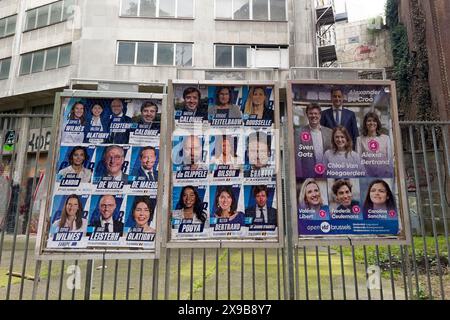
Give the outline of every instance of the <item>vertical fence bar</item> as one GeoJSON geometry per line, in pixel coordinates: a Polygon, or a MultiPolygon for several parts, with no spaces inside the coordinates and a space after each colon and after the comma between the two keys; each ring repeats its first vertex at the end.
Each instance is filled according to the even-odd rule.
{"type": "Polygon", "coordinates": [[[388,244],[388,248],[389,266],[390,278],[391,284],[391,288],[392,292],[393,300],[396,300],[396,296],[394,280],[392,264],[391,246],[389,245],[388,244]]]}
{"type": "Polygon", "coordinates": [[[106,264],[105,255],[102,256],[101,274],[100,292],[100,300],[103,300],[104,292],[104,288],[105,272],[106,264]]]}
{"type": "Polygon", "coordinates": [[[277,275],[278,293],[278,300],[281,300],[281,286],[280,265],[280,252],[279,248],[276,249],[277,255],[277,275]]]}
{"type": "Polygon", "coordinates": [[[61,265],[60,280],[59,285],[58,300],[61,300],[62,298],[62,294],[63,282],[64,276],[65,264],[65,260],[62,260],[61,265]]]}
{"type": "Polygon", "coordinates": [[[414,137],[413,126],[409,126],[409,132],[411,149],[414,175],[416,192],[418,212],[417,212],[419,217],[421,233],[423,241],[423,250],[424,260],[427,278],[428,291],[430,298],[432,295],[432,288],[430,276],[430,271],[428,262],[427,243],[425,228],[424,220],[422,212],[422,201],[420,187],[420,182],[419,178],[417,162],[416,157],[415,142],[414,137]]]}
{"type": "Polygon", "coordinates": [[[52,260],[50,260],[48,266],[48,276],[46,287],[45,295],[45,299],[46,301],[49,300],[49,292],[51,279],[52,267],[52,260]]]}
{"type": "MultiPolygon", "coordinates": [[[[442,127],[442,133],[444,145],[445,154],[445,158],[444,162],[446,163],[447,172],[446,170],[446,178],[449,173],[450,175],[450,159],[449,152],[448,137],[449,127],[450,126],[446,125],[442,127]],[[444,128],[446,129],[444,131],[443,127],[444,128]]],[[[448,260],[448,264],[450,267],[450,251],[449,236],[447,233],[446,235],[447,254],[448,260]]],[[[443,223],[447,224],[447,220],[443,223]]],[[[446,210],[443,211],[446,212],[446,210]]]]}
{"type": "Polygon", "coordinates": [[[330,288],[330,296],[331,300],[334,300],[334,294],[333,281],[332,268],[331,251],[331,247],[329,246],[327,247],[328,257],[329,274],[330,288]]]}
{"type": "Polygon", "coordinates": [[[264,249],[264,253],[265,273],[265,299],[268,300],[269,293],[268,286],[268,269],[267,252],[267,248],[264,249]]]}
{"type": "Polygon", "coordinates": [[[408,300],[408,285],[406,277],[408,266],[409,268],[409,263],[407,266],[407,262],[405,260],[403,249],[402,245],[401,247],[400,245],[401,262],[402,260],[401,266],[401,270],[403,278],[404,292],[405,296],[405,300],[408,300]]]}
{"type": "Polygon", "coordinates": [[[153,259],[152,281],[152,297],[151,295],[152,300],[158,300],[159,284],[159,259],[153,259]]]}
{"type": "Polygon", "coordinates": [[[245,299],[244,298],[244,250],[245,249],[241,248],[241,300],[245,299]]]}
{"type": "MultiPolygon", "coordinates": [[[[75,300],[75,298],[76,286],[74,282],[72,289],[72,293],[71,300],[75,300]]],[[[78,260],[75,260],[75,268],[79,267],[78,266],[78,260]]],[[[77,272],[76,268],[75,271],[76,272],[77,272]]],[[[76,281],[75,277],[74,280],[75,281],[76,281]]]]}
{"type": "Polygon", "coordinates": [[[358,286],[357,273],[355,257],[355,254],[354,245],[351,245],[352,253],[353,270],[354,276],[355,295],[356,300],[359,300],[359,293],[358,286]]]}
{"type": "Polygon", "coordinates": [[[256,281],[255,268],[255,250],[256,249],[252,248],[252,291],[253,295],[252,296],[253,300],[256,300],[256,290],[255,285],[256,281]]]}
{"type": "MultiPolygon", "coordinates": [[[[367,270],[368,270],[367,253],[366,247],[364,244],[363,246],[364,264],[365,268],[366,282],[366,284],[369,279],[367,270]]],[[[367,290],[368,300],[371,300],[371,294],[370,289],[368,285],[366,285],[367,290]]]]}
{"type": "Polygon", "coordinates": [[[295,246],[294,250],[295,256],[295,269],[296,275],[295,280],[296,278],[295,289],[295,293],[296,293],[295,297],[296,299],[300,299],[299,282],[299,255],[298,246],[295,246]]]}
{"type": "Polygon", "coordinates": [[[307,257],[306,246],[304,246],[303,249],[304,256],[304,260],[305,278],[305,284],[306,300],[309,300],[309,293],[308,280],[308,276],[307,257]]]}
{"type": "Polygon", "coordinates": [[[230,250],[231,249],[227,248],[227,297],[229,301],[231,298],[231,275],[230,268],[231,270],[230,263],[230,250]]]}
{"type": "Polygon", "coordinates": [[[219,292],[219,248],[217,248],[216,251],[216,269],[215,286],[215,300],[218,300],[219,292]]]}
{"type": "Polygon", "coordinates": [[[319,254],[318,246],[315,247],[316,259],[316,264],[317,276],[318,292],[318,296],[319,300],[322,300],[321,287],[320,271],[320,267],[319,254]]]}
{"type": "Polygon", "coordinates": [[[126,300],[129,300],[130,282],[131,272],[131,266],[132,260],[130,259],[128,259],[127,277],[126,292],[126,300]]]}
{"type": "Polygon", "coordinates": [[[440,290],[442,299],[445,299],[445,293],[443,285],[442,273],[442,269],[440,259],[440,255],[438,239],[433,201],[433,197],[431,188],[431,184],[429,168],[428,163],[428,158],[426,154],[426,146],[424,130],[424,126],[420,126],[420,131],[424,161],[425,170],[427,182],[427,187],[429,199],[430,207],[432,222],[432,227],[433,235],[435,242],[435,252],[439,277],[440,290]]]}
{"type": "Polygon", "coordinates": [[[203,280],[202,295],[202,299],[205,300],[206,296],[206,250],[204,247],[203,252],[203,280]]]}
{"type": "MultiPolygon", "coordinates": [[[[442,176],[441,169],[439,163],[439,158],[437,141],[436,136],[435,127],[432,128],[433,143],[435,159],[435,163],[437,172],[438,183],[440,199],[442,214],[444,230],[445,239],[447,248],[447,257],[449,267],[450,265],[450,243],[448,230],[447,223],[448,222],[446,212],[447,206],[445,202],[446,197],[442,180],[442,176]]],[[[441,129],[442,132],[442,126],[441,129]]]]}
{"type": "Polygon", "coordinates": [[[117,259],[116,258],[115,263],[114,275],[113,290],[113,300],[116,300],[117,286],[117,279],[119,263],[117,259]]]}
{"type": "Polygon", "coordinates": [[[343,251],[342,246],[340,246],[340,255],[341,273],[342,284],[343,292],[343,300],[346,300],[346,287],[344,266],[343,251]]]}
{"type": "MultiPolygon", "coordinates": [[[[144,259],[141,259],[140,262],[139,282],[139,288],[138,299],[141,300],[142,300],[142,292],[143,282],[144,264],[144,259]]],[[[153,272],[155,272],[154,269],[153,272]]]]}
{"type": "Polygon", "coordinates": [[[380,269],[380,300],[384,300],[383,289],[382,274],[382,270],[380,262],[379,253],[379,246],[377,245],[375,246],[376,254],[376,259],[377,265],[380,269]]]}
{"type": "Polygon", "coordinates": [[[190,291],[190,300],[193,300],[193,293],[194,275],[194,250],[195,249],[191,248],[190,255],[190,291]]]}
{"type": "Polygon", "coordinates": [[[180,300],[180,295],[181,277],[181,249],[178,249],[178,255],[177,272],[177,300],[180,300]]]}
{"type": "Polygon", "coordinates": [[[169,299],[170,289],[170,278],[171,270],[170,272],[171,266],[171,260],[170,262],[171,254],[171,250],[172,249],[168,248],[166,250],[165,267],[165,271],[164,292],[164,299],[167,300],[169,299]]]}

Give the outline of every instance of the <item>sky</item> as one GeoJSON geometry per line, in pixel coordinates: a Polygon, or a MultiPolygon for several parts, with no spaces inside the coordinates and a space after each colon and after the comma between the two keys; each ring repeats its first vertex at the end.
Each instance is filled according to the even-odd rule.
{"type": "Polygon", "coordinates": [[[386,0],[335,0],[335,9],[337,13],[345,12],[345,4],[347,4],[347,9],[348,13],[349,21],[355,21],[362,20],[377,16],[381,14],[384,15],[384,9],[386,0]]]}

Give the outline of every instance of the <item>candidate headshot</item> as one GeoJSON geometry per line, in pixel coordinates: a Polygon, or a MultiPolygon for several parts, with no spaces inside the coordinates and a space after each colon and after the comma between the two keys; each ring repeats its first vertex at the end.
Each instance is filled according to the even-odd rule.
{"type": "Polygon", "coordinates": [[[215,217],[220,218],[228,218],[229,223],[230,222],[243,224],[244,220],[244,213],[237,210],[237,204],[238,206],[237,200],[234,195],[231,186],[218,186],[215,194],[214,205],[214,213],[215,217]]]}
{"type": "Polygon", "coordinates": [[[65,178],[67,174],[76,174],[76,177],[79,178],[82,183],[89,183],[91,179],[91,174],[92,176],[91,170],[87,169],[83,165],[88,158],[87,152],[85,147],[79,146],[75,146],[71,151],[68,156],[69,166],[62,169],[57,174],[65,178]]]}
{"type": "Polygon", "coordinates": [[[332,186],[332,191],[335,197],[336,202],[338,205],[337,210],[346,210],[352,213],[352,208],[355,206],[359,206],[359,202],[353,199],[353,193],[352,191],[353,187],[351,182],[347,179],[341,179],[334,182],[332,186]]]}
{"type": "Polygon", "coordinates": [[[138,124],[144,124],[150,127],[148,128],[151,129],[155,129],[155,130],[160,128],[160,126],[159,122],[156,122],[156,119],[158,111],[158,106],[153,102],[149,101],[145,101],[141,106],[140,111],[141,111],[141,115],[138,119],[138,124]]]}
{"type": "Polygon", "coordinates": [[[252,218],[253,224],[264,224],[277,225],[277,210],[268,205],[267,201],[269,196],[267,186],[263,185],[258,185],[252,187],[252,194],[255,200],[255,205],[246,209],[245,212],[245,216],[252,218]]]}
{"type": "Polygon", "coordinates": [[[106,148],[103,155],[103,162],[105,169],[105,177],[112,177],[114,181],[122,181],[126,183],[128,180],[128,175],[122,172],[122,170],[125,159],[125,153],[123,148],[119,146],[115,145],[111,145],[106,148]]]}
{"type": "Polygon", "coordinates": [[[211,163],[221,165],[229,165],[234,164],[234,165],[238,164],[238,158],[235,152],[235,139],[231,136],[221,135],[215,137],[215,151],[214,156],[211,160],[211,163]]]}
{"type": "Polygon", "coordinates": [[[208,112],[209,116],[215,117],[217,113],[223,114],[227,114],[228,118],[242,118],[242,113],[240,109],[237,105],[231,103],[232,95],[233,91],[231,87],[217,87],[216,93],[215,106],[209,108],[208,112]]]}
{"type": "Polygon", "coordinates": [[[64,143],[83,143],[84,139],[84,130],[80,131],[79,130],[73,131],[72,128],[74,126],[84,126],[87,124],[86,119],[86,115],[85,106],[80,102],[76,102],[72,107],[70,112],[68,118],[69,125],[65,127],[65,129],[62,134],[61,141],[64,143]]]}
{"type": "Polygon", "coordinates": [[[387,182],[381,179],[378,179],[371,182],[368,188],[366,197],[363,206],[364,213],[368,213],[368,210],[381,210],[387,213],[391,211],[395,211],[397,210],[394,196],[387,182]]]}
{"type": "Polygon", "coordinates": [[[157,159],[156,150],[153,146],[149,146],[141,149],[139,154],[140,166],[137,173],[137,177],[147,181],[157,181],[158,177],[158,172],[155,167],[154,168],[157,159]]]}
{"type": "Polygon", "coordinates": [[[152,227],[150,225],[154,217],[154,210],[152,206],[149,198],[143,196],[141,197],[136,197],[136,198],[133,204],[132,211],[132,215],[134,223],[132,228],[141,228],[142,232],[149,233],[154,233],[157,231],[152,227]]]}
{"type": "Polygon", "coordinates": [[[68,118],[70,120],[79,120],[79,125],[83,125],[82,126],[86,124],[86,113],[84,104],[80,102],[76,102],[72,107],[68,118]]]}
{"type": "Polygon", "coordinates": [[[202,143],[199,137],[194,135],[192,135],[183,137],[183,164],[188,165],[195,166],[191,169],[194,169],[198,164],[203,162],[203,152],[202,143]]]}
{"type": "Polygon", "coordinates": [[[265,167],[269,165],[269,161],[271,156],[271,143],[272,137],[264,132],[258,131],[257,132],[253,132],[249,134],[247,143],[248,149],[248,159],[252,169],[257,170],[265,167]]]}
{"type": "Polygon", "coordinates": [[[268,108],[268,98],[264,87],[257,86],[255,87],[251,87],[248,96],[245,106],[244,113],[252,116],[256,116],[256,119],[273,120],[274,116],[274,111],[268,108]]]}
{"type": "Polygon", "coordinates": [[[73,194],[67,197],[64,204],[61,214],[60,218],[58,219],[52,224],[51,233],[56,233],[62,228],[66,228],[70,232],[85,232],[87,225],[87,220],[83,216],[83,207],[79,195],[73,194]]]}
{"type": "Polygon", "coordinates": [[[329,209],[325,202],[323,197],[321,191],[318,181],[311,178],[307,178],[304,182],[301,187],[299,194],[298,201],[298,208],[301,210],[309,210],[313,211],[314,215],[314,219],[327,219],[329,209]]]}
{"type": "Polygon", "coordinates": [[[133,122],[131,118],[124,114],[124,108],[122,100],[117,98],[112,100],[110,107],[112,113],[110,117],[110,134],[108,140],[109,143],[122,144],[128,144],[129,140],[130,128],[126,128],[119,132],[115,132],[113,128],[113,124],[127,123],[131,123],[133,122]]]}
{"type": "Polygon", "coordinates": [[[123,229],[123,223],[120,221],[114,219],[114,212],[116,211],[117,205],[115,197],[112,195],[103,195],[100,199],[98,206],[98,210],[100,214],[98,218],[92,222],[92,226],[96,228],[100,227],[103,228],[104,232],[119,232],[122,237],[123,229]]]}
{"type": "Polygon", "coordinates": [[[184,186],[181,191],[179,199],[174,211],[172,213],[172,219],[188,220],[192,220],[192,223],[205,223],[207,218],[207,214],[203,208],[203,203],[200,198],[196,187],[192,186],[184,186]]]}

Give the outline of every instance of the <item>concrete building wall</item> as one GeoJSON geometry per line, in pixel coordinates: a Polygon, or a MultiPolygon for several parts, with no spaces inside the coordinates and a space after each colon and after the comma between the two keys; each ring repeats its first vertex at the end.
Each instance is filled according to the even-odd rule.
{"type": "Polygon", "coordinates": [[[336,23],[336,49],[338,58],[337,63],[340,67],[357,68],[381,68],[392,67],[393,61],[391,47],[389,37],[389,32],[383,28],[375,30],[369,28],[373,27],[372,22],[368,20],[364,20],[348,23],[344,22],[336,23]]]}

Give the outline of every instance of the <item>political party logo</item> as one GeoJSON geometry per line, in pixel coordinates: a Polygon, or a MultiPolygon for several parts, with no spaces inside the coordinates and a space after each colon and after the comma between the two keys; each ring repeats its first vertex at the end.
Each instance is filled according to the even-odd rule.
{"type": "Polygon", "coordinates": [[[320,226],[321,231],[324,233],[329,233],[331,230],[331,225],[327,222],[322,222],[320,226]]]}
{"type": "Polygon", "coordinates": [[[390,217],[395,217],[396,213],[395,210],[390,210],[388,214],[389,214],[390,217]]]}
{"type": "Polygon", "coordinates": [[[370,151],[375,152],[379,150],[379,143],[375,140],[371,140],[368,142],[368,146],[370,151]]]}
{"type": "Polygon", "coordinates": [[[301,140],[304,142],[310,142],[311,140],[311,134],[308,132],[302,132],[301,135],[301,140]]]}
{"type": "Polygon", "coordinates": [[[352,207],[352,212],[356,214],[359,214],[360,212],[361,211],[359,206],[357,205],[356,205],[352,207]]]}
{"type": "Polygon", "coordinates": [[[316,174],[322,175],[325,171],[325,165],[321,163],[317,164],[316,164],[314,168],[316,174]]]}
{"type": "Polygon", "coordinates": [[[319,212],[319,216],[322,218],[326,217],[326,211],[324,210],[320,210],[319,212]]]}

